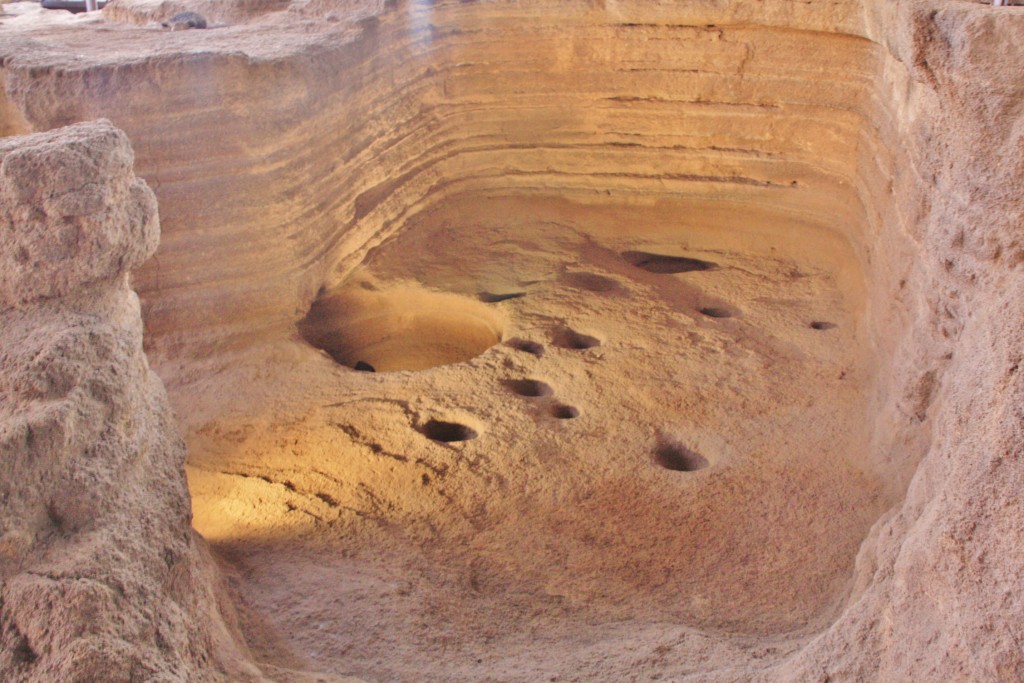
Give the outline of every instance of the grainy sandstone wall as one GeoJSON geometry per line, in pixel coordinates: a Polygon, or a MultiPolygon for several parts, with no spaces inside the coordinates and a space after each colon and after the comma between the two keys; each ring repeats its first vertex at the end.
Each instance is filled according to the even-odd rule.
{"type": "Polygon", "coordinates": [[[142,328],[138,298],[128,285],[128,272],[153,254],[159,235],[155,197],[132,173],[132,153],[126,136],[105,121],[0,142],[0,465],[0,678],[6,682],[178,680],[231,674],[232,680],[252,680],[256,670],[244,662],[220,611],[219,584],[213,562],[190,527],[191,514],[183,470],[186,449],[174,425],[163,386],[149,368],[142,350],[142,328]]]}
{"type": "Polygon", "coordinates": [[[869,5],[865,33],[885,49],[874,91],[877,106],[864,133],[859,187],[869,212],[870,286],[875,335],[890,376],[879,384],[877,455],[891,470],[897,488],[909,482],[904,501],[878,522],[860,552],[857,590],[843,616],[779,673],[796,681],[824,675],[830,680],[1019,680],[1024,674],[1024,653],[1019,646],[1024,605],[1013,585],[1024,563],[1022,507],[1018,493],[1024,483],[1024,386],[1019,371],[1024,341],[1021,265],[1024,261],[1024,205],[1010,188],[1024,163],[1021,110],[1024,82],[1004,66],[1007,55],[1018,53],[1024,17],[966,3],[900,3],[869,5]]]}
{"type": "Polygon", "coordinates": [[[1024,204],[1014,191],[1024,165],[1022,81],[1014,71],[1024,19],[1017,11],[955,0],[885,2],[647,3],[385,3],[349,23],[333,5],[311,3],[215,32],[151,35],[120,28],[121,48],[72,54],[59,30],[14,36],[2,50],[8,102],[0,108],[0,130],[45,129],[107,115],[136,141],[139,173],[155,187],[164,215],[164,239],[157,258],[138,273],[152,348],[171,377],[192,360],[288,332],[322,285],[340,280],[361,257],[421,207],[466,193],[547,192],[598,203],[607,192],[634,202],[690,193],[785,205],[840,231],[860,248],[868,286],[869,323],[880,363],[873,462],[890,477],[898,504],[877,524],[862,548],[849,608],[834,625],[771,675],[796,680],[1019,679],[1024,670],[1018,632],[1024,609],[1014,584],[1022,566],[1022,383],[1020,378],[1024,204]]]}

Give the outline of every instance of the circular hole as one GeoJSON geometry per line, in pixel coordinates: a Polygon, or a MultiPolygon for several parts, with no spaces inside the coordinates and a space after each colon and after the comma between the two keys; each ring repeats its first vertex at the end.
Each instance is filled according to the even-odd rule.
{"type": "Polygon", "coordinates": [[[709,466],[708,460],[701,455],[682,445],[665,443],[659,446],[655,452],[655,462],[663,468],[674,471],[688,472],[700,470],[709,466]]]}
{"type": "Polygon", "coordinates": [[[564,328],[554,333],[553,343],[558,347],[576,350],[583,350],[599,346],[601,342],[595,337],[577,332],[568,328],[564,328]]]}
{"type": "Polygon", "coordinates": [[[325,351],[338,363],[352,368],[361,363],[378,372],[424,369],[471,360],[500,341],[502,324],[493,309],[480,302],[457,295],[432,292],[415,287],[399,287],[384,291],[371,291],[356,285],[323,294],[312,305],[306,317],[298,323],[298,331],[309,344],[325,351]]]}
{"type": "Polygon", "coordinates": [[[525,352],[538,357],[542,357],[544,353],[544,349],[543,345],[532,341],[515,338],[507,341],[506,345],[513,349],[525,352]]]}
{"type": "Polygon", "coordinates": [[[423,435],[432,440],[442,442],[457,442],[471,440],[478,436],[475,430],[465,425],[432,419],[422,426],[419,430],[423,435]]]}
{"type": "Polygon", "coordinates": [[[527,379],[520,379],[518,380],[506,380],[502,383],[513,392],[520,396],[532,398],[537,397],[550,396],[553,392],[552,388],[547,384],[539,380],[527,379]]]}
{"type": "Polygon", "coordinates": [[[551,416],[558,419],[574,419],[580,415],[580,411],[574,407],[562,404],[558,404],[551,406],[550,411],[551,416]]]}
{"type": "Polygon", "coordinates": [[[834,329],[838,327],[838,325],[834,323],[825,321],[815,321],[810,324],[810,328],[817,330],[829,330],[834,329]]]}
{"type": "Polygon", "coordinates": [[[705,307],[698,310],[700,313],[708,317],[723,319],[733,317],[734,313],[732,310],[724,307],[705,307]]]}
{"type": "Polygon", "coordinates": [[[663,274],[672,274],[716,269],[718,264],[711,262],[689,257],[673,256],[640,251],[626,251],[621,254],[628,262],[637,267],[652,273],[663,274]]]}

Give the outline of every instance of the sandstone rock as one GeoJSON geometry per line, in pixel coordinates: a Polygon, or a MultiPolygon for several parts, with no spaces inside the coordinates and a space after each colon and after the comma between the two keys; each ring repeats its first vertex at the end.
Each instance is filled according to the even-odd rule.
{"type": "Polygon", "coordinates": [[[141,264],[155,251],[159,238],[156,199],[146,185],[132,174],[133,156],[125,134],[108,123],[70,127],[59,137],[40,135],[0,140],[0,180],[4,192],[0,198],[0,293],[0,310],[40,299],[67,295],[104,280],[113,280],[141,264]]]}
{"type": "MultiPolygon", "coordinates": [[[[722,3],[608,2],[302,2],[172,3],[118,1],[94,25],[5,23],[0,131],[42,130],[106,115],[129,133],[161,202],[165,234],[158,259],[138,271],[150,346],[187,430],[199,527],[245,570],[236,582],[252,606],[243,624],[268,676],[300,679],[308,669],[410,680],[830,680],[1022,680],[1022,457],[1022,244],[1024,155],[1018,58],[1024,17],[1017,9],[950,0],[722,3]],[[508,340],[464,363],[409,374],[344,372],[299,339],[295,326],[321,291],[346,290],[369,261],[388,293],[413,284],[478,297],[507,317],[508,340]],[[131,27],[186,9],[238,25],[182,35],[131,27]],[[552,396],[509,391],[503,381],[544,383],[552,396]]],[[[144,467],[129,467],[145,422],[133,412],[147,401],[135,309],[121,277],[146,252],[146,203],[122,171],[131,159],[116,149],[103,158],[76,151],[49,168],[103,168],[120,182],[55,195],[32,184],[32,160],[10,162],[25,187],[2,186],[6,220],[58,229],[3,239],[4,445],[15,475],[5,491],[2,671],[16,678],[86,671],[98,650],[119,671],[200,672],[213,655],[236,656],[173,617],[198,614],[187,596],[220,594],[205,567],[172,591],[152,547],[192,558],[179,446],[165,445],[154,522],[129,524],[124,509],[154,495],[144,467]],[[65,272],[60,229],[67,219],[97,242],[95,260],[65,272]],[[64,536],[111,549],[106,520],[117,519],[120,555],[39,554],[64,536]],[[117,578],[47,591],[53,567],[71,562],[117,578]],[[88,637],[47,648],[46,618],[88,637]],[[163,650],[121,633],[158,624],[163,650]],[[136,217],[108,235],[103,211],[136,217]],[[68,468],[57,491],[40,461],[68,468]],[[126,603],[125,621],[92,620],[126,603]],[[79,454],[114,452],[99,464],[79,454]]]]}
{"type": "Polygon", "coordinates": [[[132,174],[132,152],[125,135],[105,121],[0,141],[0,214],[2,221],[0,300],[0,516],[0,678],[6,681],[96,681],[167,680],[185,677],[215,678],[229,670],[241,680],[253,676],[252,666],[231,663],[238,655],[219,609],[214,565],[190,529],[189,499],[182,471],[186,449],[175,427],[162,385],[150,370],[142,351],[142,328],[138,300],[127,284],[128,271],[152,254],[158,240],[157,205],[150,189],[132,174]]]}

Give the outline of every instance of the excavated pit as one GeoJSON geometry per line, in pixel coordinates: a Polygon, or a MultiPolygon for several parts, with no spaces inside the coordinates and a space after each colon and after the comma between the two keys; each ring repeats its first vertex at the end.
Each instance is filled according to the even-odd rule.
{"type": "Polygon", "coordinates": [[[410,287],[399,287],[380,292],[357,286],[323,293],[314,301],[308,314],[297,324],[301,336],[313,346],[323,350],[342,366],[381,372],[407,370],[414,371],[466,361],[479,355],[501,340],[501,323],[498,317],[484,306],[467,298],[410,287]]]}
{"type": "Polygon", "coordinates": [[[930,418],[951,351],[939,347],[958,335],[956,297],[938,285],[955,267],[913,262],[934,209],[919,164],[928,135],[903,128],[934,106],[910,59],[886,41],[887,9],[852,1],[823,8],[777,1],[762,15],[743,8],[619,2],[401,2],[296,4],[288,12],[224,10],[224,28],[170,34],[140,26],[157,11],[145,4],[111,5],[104,23],[19,19],[26,54],[3,63],[9,101],[0,102],[0,130],[12,133],[106,115],[136,142],[136,168],[159,198],[164,235],[157,257],[137,274],[150,357],[166,383],[189,446],[188,474],[195,526],[223,561],[253,659],[275,680],[332,675],[410,681],[681,679],[697,672],[718,679],[807,680],[849,654],[861,610],[882,614],[874,543],[933,441],[930,418]]]}

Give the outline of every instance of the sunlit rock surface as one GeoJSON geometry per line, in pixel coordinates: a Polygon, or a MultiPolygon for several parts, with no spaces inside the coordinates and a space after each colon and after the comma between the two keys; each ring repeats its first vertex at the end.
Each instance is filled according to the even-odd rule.
{"type": "MultiPolygon", "coordinates": [[[[243,632],[265,676],[290,681],[299,671],[392,680],[931,680],[1017,680],[1024,674],[1018,577],[1022,568],[1022,317],[1021,78],[1013,68],[1024,11],[961,1],[797,3],[479,2],[134,3],[117,1],[100,16],[60,17],[17,3],[3,17],[1,130],[9,135],[107,116],[136,146],[136,171],[157,193],[164,232],[157,255],[137,272],[149,349],[186,434],[196,526],[231,567],[243,632]],[[405,328],[422,291],[452,302],[443,317],[454,341],[474,337],[450,322],[483,305],[500,344],[477,343],[455,363],[414,371],[355,372],[361,358],[335,352],[303,327],[327,301],[371,301],[352,325],[359,352],[405,328]],[[212,29],[166,33],[156,23],[185,8],[204,13],[212,29]]],[[[217,669],[188,648],[172,646],[161,655],[176,666],[217,669]]],[[[20,301],[18,271],[4,269],[5,297],[20,301]]],[[[68,287],[57,273],[39,279],[59,295],[68,287]]],[[[195,590],[214,591],[211,574],[195,590]]]]}

